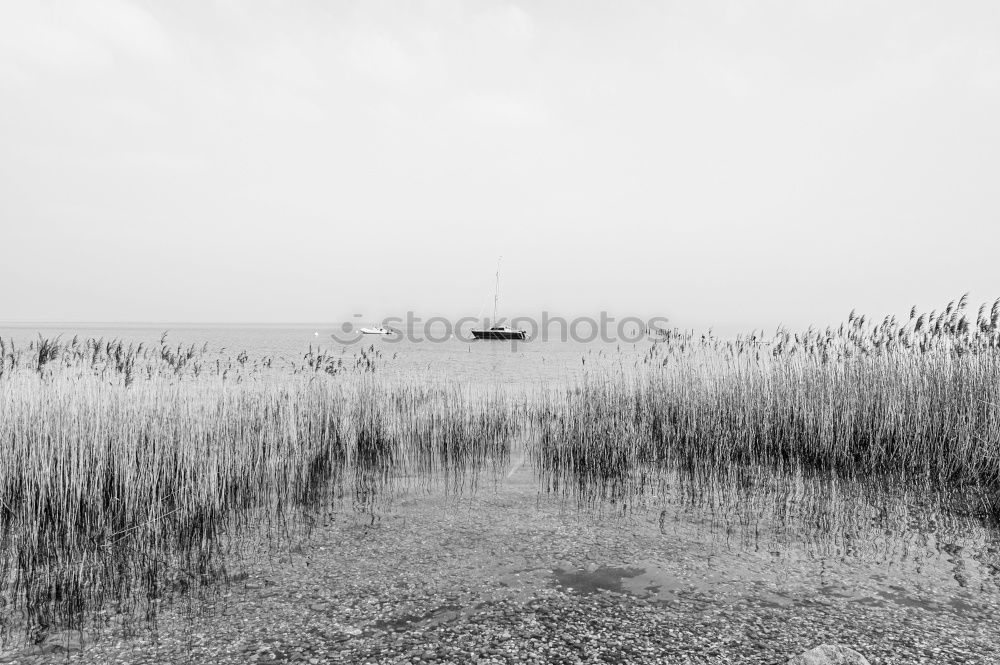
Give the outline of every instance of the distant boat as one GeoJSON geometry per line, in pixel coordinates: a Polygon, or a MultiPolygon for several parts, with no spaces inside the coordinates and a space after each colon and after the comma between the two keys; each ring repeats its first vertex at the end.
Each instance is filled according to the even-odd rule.
{"type": "Polygon", "coordinates": [[[395,332],[393,330],[382,326],[375,326],[371,327],[365,327],[360,329],[360,332],[364,334],[379,335],[391,335],[395,332]]]}
{"type": "Polygon", "coordinates": [[[506,325],[501,326],[494,326],[488,329],[480,330],[471,330],[475,339],[498,340],[525,340],[527,335],[526,331],[522,330],[514,330],[506,325]]]}
{"type": "MultiPolygon", "coordinates": [[[[515,330],[506,325],[494,325],[488,329],[472,330],[472,334],[475,339],[490,340],[527,340],[527,333],[523,330],[515,330]]],[[[500,270],[500,259],[498,259],[496,278],[493,321],[497,321],[497,312],[499,296],[500,270]]]]}

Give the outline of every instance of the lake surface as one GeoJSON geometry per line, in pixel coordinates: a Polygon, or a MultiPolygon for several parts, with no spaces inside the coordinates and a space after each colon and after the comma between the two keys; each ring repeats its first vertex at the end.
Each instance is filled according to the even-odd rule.
{"type": "Polygon", "coordinates": [[[42,336],[70,341],[74,336],[85,338],[120,339],[128,343],[158,345],[164,331],[171,346],[208,345],[209,352],[234,357],[244,349],[251,357],[273,356],[278,366],[283,362],[300,362],[310,348],[349,355],[377,349],[385,362],[379,369],[390,375],[406,378],[432,378],[450,381],[474,381],[505,383],[547,383],[579,378],[587,369],[638,366],[656,340],[643,334],[641,341],[586,341],[543,339],[516,342],[479,340],[465,341],[456,337],[446,338],[447,332],[440,326],[392,337],[344,332],[341,325],[273,327],[267,326],[210,326],[192,327],[161,325],[24,325],[0,327],[0,337],[22,347],[42,336]]]}

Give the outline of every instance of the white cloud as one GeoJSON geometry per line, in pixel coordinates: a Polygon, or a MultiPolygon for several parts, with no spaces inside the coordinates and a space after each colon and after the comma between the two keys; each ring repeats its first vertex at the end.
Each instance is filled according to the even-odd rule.
{"type": "Polygon", "coordinates": [[[360,27],[347,35],[346,50],[346,58],[349,65],[353,70],[370,79],[397,87],[410,87],[416,83],[421,73],[415,58],[406,51],[401,43],[386,32],[372,27],[360,27]]]}
{"type": "Polygon", "coordinates": [[[134,5],[116,0],[96,0],[84,3],[69,3],[57,6],[46,3],[5,3],[0,12],[0,52],[12,60],[33,69],[39,68],[69,75],[99,72],[112,66],[117,57],[134,57],[149,61],[166,61],[171,53],[170,42],[157,20],[149,13],[134,5]]]}
{"type": "Polygon", "coordinates": [[[513,39],[520,40],[532,40],[535,36],[535,23],[527,12],[520,8],[514,5],[508,5],[498,9],[495,15],[497,22],[502,32],[507,36],[513,39]]]}
{"type": "Polygon", "coordinates": [[[16,5],[10,2],[0,16],[0,50],[13,60],[31,68],[39,67],[67,74],[80,74],[106,68],[112,61],[112,54],[106,46],[99,43],[89,35],[71,25],[66,25],[60,17],[35,5],[16,5]]]}
{"type": "MultiPolygon", "coordinates": [[[[24,219],[0,269],[15,280],[42,273],[90,285],[82,266],[113,264],[118,236],[59,233],[76,225],[161,218],[171,231],[199,230],[205,244],[180,246],[163,282],[191,280],[183,262],[200,260],[202,247],[226,247],[237,219],[246,242],[263,256],[275,247],[272,287],[292,294],[297,277],[315,270],[315,282],[335,294],[344,279],[326,263],[303,261],[292,240],[305,236],[310,247],[357,247],[391,238],[400,271],[441,276],[452,267],[427,268],[426,255],[495,256],[496,234],[474,234],[469,242],[440,243],[473,221],[516,219],[532,231],[533,253],[553,256],[548,265],[521,273],[524,283],[546,283],[545,272],[579,280],[581,267],[564,250],[569,235],[583,253],[609,255],[608,274],[630,275],[621,292],[638,303],[656,299],[711,256],[719,258],[717,282],[738,281],[750,295],[773,293],[788,254],[815,257],[815,235],[840,228],[837,250],[881,259],[872,263],[903,273],[886,238],[894,231],[920,255],[921,242],[947,266],[914,288],[966,290],[989,282],[997,205],[990,190],[1000,171],[998,14],[983,0],[957,5],[810,0],[661,3],[529,3],[522,0],[360,0],[290,3],[275,0],[222,0],[187,3],[111,0],[0,0],[0,221],[24,219]],[[62,249],[41,259],[30,250],[30,223],[50,226],[62,249]],[[609,233],[607,224],[622,219],[667,240],[635,244],[634,236],[609,233]],[[670,258],[656,272],[642,273],[636,259],[660,251],[670,258]],[[971,237],[979,261],[969,261],[957,239],[971,237]],[[770,266],[748,280],[741,271],[752,262],[770,266]],[[941,249],[941,223],[957,230],[941,249]],[[657,285],[645,290],[635,285],[644,275],[657,285]]],[[[75,302],[55,288],[47,297],[11,301],[10,316],[62,316],[75,302]]],[[[382,308],[429,305],[414,282],[413,301],[384,286],[358,284],[358,297],[382,308]]],[[[710,318],[731,293],[707,284],[691,301],[689,314],[710,318]]],[[[147,277],[139,271],[108,316],[135,317],[147,277]]],[[[217,311],[208,295],[193,304],[223,319],[281,316],[235,306],[217,311]]],[[[158,317],[182,316],[193,296],[164,290],[158,317]]],[[[813,271],[850,282],[854,275],[819,257],[813,271]]],[[[302,318],[326,316],[329,303],[295,303],[302,318]]],[[[597,295],[569,290],[566,306],[587,307],[597,295]]],[[[343,275],[367,261],[363,253],[344,251],[343,275]]],[[[211,295],[236,283],[212,277],[197,292],[211,295]]],[[[136,225],[132,245],[159,242],[157,235],[136,225]]]]}
{"type": "Polygon", "coordinates": [[[306,52],[300,47],[287,41],[280,41],[266,50],[260,58],[260,65],[262,70],[281,82],[303,90],[315,91],[321,89],[324,85],[323,77],[316,65],[316,59],[306,52]]]}
{"type": "Polygon", "coordinates": [[[21,85],[27,83],[32,79],[23,66],[10,60],[7,60],[0,57],[0,83],[15,85],[21,85]]]}
{"type": "Polygon", "coordinates": [[[79,24],[87,26],[96,38],[109,44],[119,53],[151,60],[168,60],[172,52],[170,41],[162,27],[155,17],[135,4],[120,0],[91,0],[86,3],[78,3],[72,6],[77,8],[75,17],[79,24]]]}
{"type": "Polygon", "coordinates": [[[461,117],[474,122],[491,125],[520,126],[535,126],[544,124],[549,118],[548,110],[543,104],[525,97],[500,92],[490,91],[470,94],[460,98],[453,107],[461,117]]]}
{"type": "Polygon", "coordinates": [[[98,112],[111,117],[118,121],[126,122],[133,125],[150,126],[164,124],[167,120],[163,113],[155,109],[147,103],[135,98],[125,97],[114,97],[100,101],[95,105],[98,112]]]}

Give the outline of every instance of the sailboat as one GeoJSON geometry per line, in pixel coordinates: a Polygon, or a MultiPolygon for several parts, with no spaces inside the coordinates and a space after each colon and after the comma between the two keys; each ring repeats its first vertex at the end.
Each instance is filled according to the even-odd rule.
{"type": "MultiPolygon", "coordinates": [[[[471,330],[472,334],[475,339],[493,340],[524,340],[528,337],[525,330],[515,330],[506,325],[495,325],[487,329],[471,330]]],[[[500,271],[500,259],[498,259],[494,303],[494,312],[493,321],[497,322],[497,312],[499,297],[500,271]]]]}

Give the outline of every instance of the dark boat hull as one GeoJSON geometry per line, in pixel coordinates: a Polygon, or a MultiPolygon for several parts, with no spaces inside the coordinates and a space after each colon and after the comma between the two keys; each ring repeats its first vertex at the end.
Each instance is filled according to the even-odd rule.
{"type": "Polygon", "coordinates": [[[513,330],[507,331],[481,330],[472,330],[472,334],[475,339],[492,340],[526,340],[526,332],[513,330]]]}

